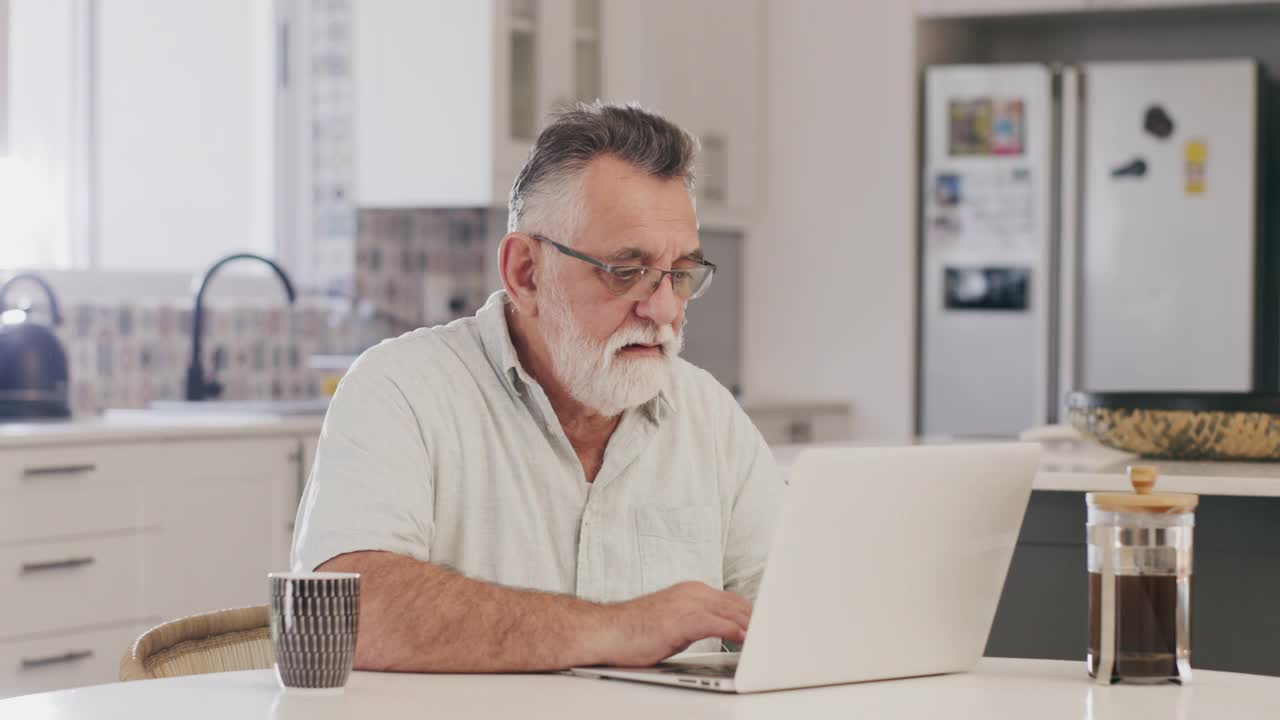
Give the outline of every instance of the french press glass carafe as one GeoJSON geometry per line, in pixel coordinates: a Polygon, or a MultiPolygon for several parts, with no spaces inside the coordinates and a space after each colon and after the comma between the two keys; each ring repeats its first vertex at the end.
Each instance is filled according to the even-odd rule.
{"type": "Polygon", "coordinates": [[[1127,469],[1135,493],[1088,493],[1088,574],[1089,608],[1088,671],[1099,683],[1125,682],[1154,683],[1171,681],[1185,683],[1191,680],[1190,651],[1190,602],[1194,516],[1198,495],[1152,492],[1156,479],[1155,467],[1134,466],[1127,469]]]}

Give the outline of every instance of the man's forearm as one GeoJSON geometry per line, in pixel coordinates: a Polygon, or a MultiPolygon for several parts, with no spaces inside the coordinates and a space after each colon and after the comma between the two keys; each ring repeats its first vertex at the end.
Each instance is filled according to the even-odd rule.
{"type": "Polygon", "coordinates": [[[607,628],[605,607],[573,597],[512,589],[467,578],[442,567],[388,552],[359,552],[338,556],[321,565],[318,570],[362,573],[359,635],[355,663],[357,669],[428,672],[492,672],[554,670],[579,665],[605,662],[599,637],[607,628]]]}

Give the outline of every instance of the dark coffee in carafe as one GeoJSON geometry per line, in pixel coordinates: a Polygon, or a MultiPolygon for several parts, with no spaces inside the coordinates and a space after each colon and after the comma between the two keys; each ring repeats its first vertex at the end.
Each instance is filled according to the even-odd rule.
{"type": "MultiPolygon", "coordinates": [[[[1114,659],[1111,679],[1166,679],[1177,676],[1177,618],[1178,580],[1175,576],[1135,575],[1115,577],[1114,614],[1120,619],[1114,633],[1114,659]]],[[[1096,677],[1100,663],[1102,583],[1101,574],[1092,572],[1088,574],[1089,594],[1089,626],[1088,659],[1090,675],[1096,677]]]]}

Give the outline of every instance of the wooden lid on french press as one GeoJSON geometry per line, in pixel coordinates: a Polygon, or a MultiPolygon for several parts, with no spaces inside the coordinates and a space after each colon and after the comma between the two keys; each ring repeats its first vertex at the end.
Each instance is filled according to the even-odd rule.
{"type": "Polygon", "coordinates": [[[1141,512],[1159,514],[1175,514],[1193,511],[1198,506],[1199,496],[1195,494],[1181,493],[1159,493],[1153,492],[1157,477],[1157,469],[1152,466],[1135,465],[1127,467],[1127,475],[1135,493],[1105,492],[1088,493],[1086,497],[1089,506],[1100,510],[1114,512],[1141,512]]]}

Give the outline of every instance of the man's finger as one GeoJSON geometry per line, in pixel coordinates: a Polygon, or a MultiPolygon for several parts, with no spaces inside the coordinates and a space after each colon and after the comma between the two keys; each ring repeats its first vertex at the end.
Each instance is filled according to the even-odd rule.
{"type": "Polygon", "coordinates": [[[736,622],[713,614],[708,619],[699,634],[704,638],[717,637],[730,642],[741,643],[745,638],[745,629],[736,622]]]}

